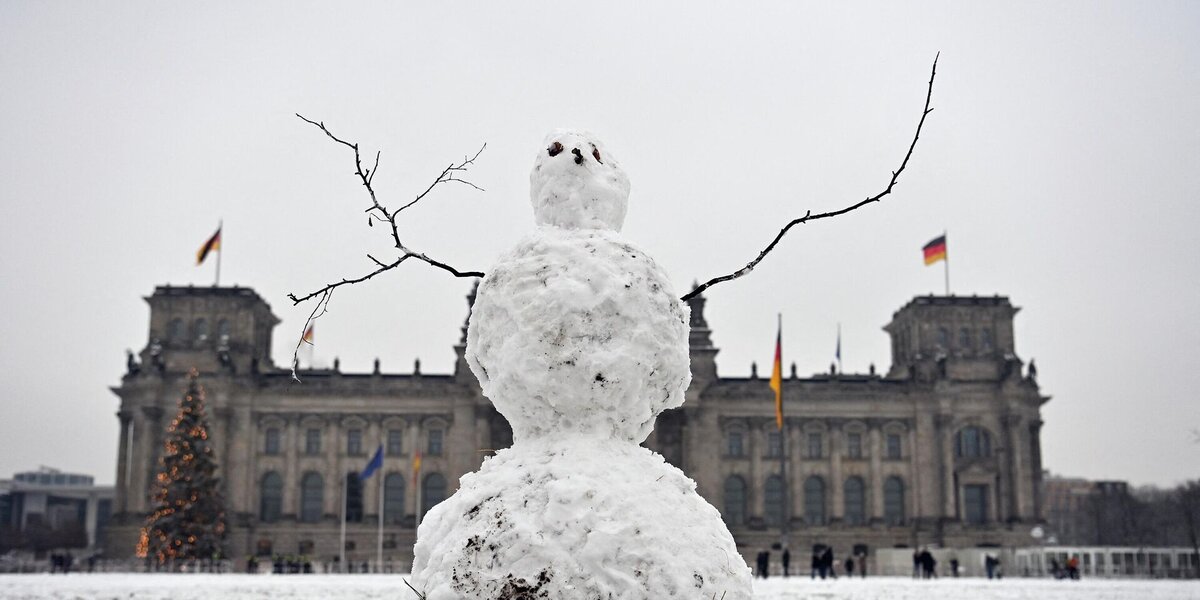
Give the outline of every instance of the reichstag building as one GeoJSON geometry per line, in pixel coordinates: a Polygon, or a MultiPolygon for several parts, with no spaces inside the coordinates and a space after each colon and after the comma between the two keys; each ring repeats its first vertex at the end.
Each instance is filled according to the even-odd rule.
{"type": "MultiPolygon", "coordinates": [[[[777,429],[769,377],[720,378],[702,296],[691,300],[691,356],[693,380],[683,407],[663,413],[646,444],[697,481],[698,492],[721,511],[745,557],[783,542],[802,563],[813,544],[830,544],[838,554],[892,547],[1025,545],[1032,527],[1042,521],[1040,408],[1049,398],[1040,394],[1035,369],[1016,357],[1013,335],[1015,308],[1006,297],[920,296],[898,309],[884,329],[891,338],[892,365],[884,372],[797,377],[794,366],[784,381],[785,427],[777,429]]],[[[403,373],[344,373],[338,368],[305,371],[299,384],[269,356],[276,319],[267,303],[250,287],[160,287],[149,297],[150,319],[146,348],[130,359],[120,386],[112,389],[120,399],[116,494],[105,554],[111,557],[131,556],[147,512],[165,428],[174,416],[190,368],[199,370],[227,506],[229,555],[301,554],[326,562],[339,554],[343,488],[347,498],[347,558],[357,563],[375,558],[378,515],[384,513],[384,559],[409,564],[418,516],[454,492],[459,476],[478,468],[487,453],[511,445],[512,430],[484,396],[464,360],[465,335],[455,347],[459,359],[451,374],[403,373]],[[381,443],[385,454],[381,472],[361,483],[356,475],[381,443]],[[413,458],[422,454],[419,478],[414,486],[413,458]]]]}

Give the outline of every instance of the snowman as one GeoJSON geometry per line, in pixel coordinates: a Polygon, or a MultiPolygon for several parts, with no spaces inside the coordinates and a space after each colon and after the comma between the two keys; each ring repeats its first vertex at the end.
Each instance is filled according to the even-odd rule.
{"type": "Polygon", "coordinates": [[[620,165],[593,135],[562,130],[548,136],[531,172],[531,198],[538,229],[501,257],[480,284],[468,328],[466,358],[483,391],[513,428],[513,445],[486,459],[478,471],[463,476],[457,493],[428,512],[418,531],[411,586],[428,600],[547,598],[556,600],[751,599],[751,574],[718,512],[695,492],[695,483],[659,455],[638,445],[648,437],[659,412],[682,405],[690,379],[688,341],[689,312],[656,262],[618,234],[626,213],[630,183],[620,165]]]}

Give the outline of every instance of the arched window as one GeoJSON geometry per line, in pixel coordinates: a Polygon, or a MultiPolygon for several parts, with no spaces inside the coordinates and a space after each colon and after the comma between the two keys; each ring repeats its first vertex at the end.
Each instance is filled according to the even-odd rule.
{"type": "Polygon", "coordinates": [[[765,486],[764,503],[766,522],[773,527],[777,527],[782,525],[785,517],[784,511],[785,505],[785,490],[783,480],[780,476],[773,475],[767,478],[765,486]]]}
{"type": "Polygon", "coordinates": [[[446,479],[439,473],[434,472],[429,474],[424,478],[421,491],[422,505],[421,504],[422,517],[434,506],[446,499],[447,489],[446,479]]]}
{"type": "Polygon", "coordinates": [[[900,477],[892,476],[886,479],[883,490],[884,496],[884,515],[886,523],[890,525],[899,525],[904,523],[905,519],[905,486],[903,481],[900,477]]]}
{"type": "Polygon", "coordinates": [[[276,471],[269,471],[262,477],[260,485],[260,521],[267,523],[273,523],[279,520],[282,510],[282,493],[283,481],[281,476],[276,471]]]}
{"type": "Polygon", "coordinates": [[[724,482],[724,507],[723,516],[728,526],[741,526],[746,519],[747,490],[745,481],[741,476],[731,475],[724,482]]]}
{"type": "Polygon", "coordinates": [[[726,431],[726,452],[729,457],[741,457],[746,455],[744,440],[744,433],[739,430],[726,431]]]}
{"type": "Polygon", "coordinates": [[[847,479],[844,485],[843,495],[844,497],[844,520],[847,525],[861,525],[865,524],[865,486],[862,478],[854,476],[847,479]]]}
{"type": "Polygon", "coordinates": [[[938,332],[938,345],[944,350],[949,349],[949,345],[950,337],[949,331],[944,327],[939,327],[938,332]]]}
{"type": "Polygon", "coordinates": [[[231,332],[231,327],[230,322],[226,319],[219,319],[217,327],[217,334],[219,339],[226,339],[230,336],[231,332]]]}
{"type": "Polygon", "coordinates": [[[347,522],[361,522],[363,519],[363,485],[357,473],[352,472],[345,475],[346,481],[346,504],[345,509],[347,522]]]}
{"type": "Polygon", "coordinates": [[[401,522],[404,516],[405,508],[405,475],[398,473],[389,473],[384,480],[384,519],[386,523],[395,524],[401,522]]]}
{"type": "Polygon", "coordinates": [[[808,525],[823,525],[826,521],[826,497],[824,480],[819,477],[813,475],[804,481],[804,519],[808,525]]]}
{"type": "Polygon", "coordinates": [[[983,328],[980,333],[982,350],[991,352],[993,349],[993,341],[991,328],[983,328]]]}
{"type": "Polygon", "coordinates": [[[301,480],[301,496],[300,521],[310,523],[320,521],[323,515],[323,500],[324,484],[322,476],[315,472],[307,472],[301,480]]]}
{"type": "Polygon", "coordinates": [[[179,318],[175,318],[169,322],[167,330],[167,340],[170,342],[177,342],[182,341],[184,334],[183,327],[183,321],[179,318]]]}
{"type": "Polygon", "coordinates": [[[205,341],[208,337],[208,323],[206,319],[202,318],[195,319],[193,326],[193,340],[200,342],[205,341]]]}
{"type": "Polygon", "coordinates": [[[987,457],[991,455],[990,435],[985,429],[975,426],[968,426],[960,430],[956,437],[956,453],[958,457],[967,458],[976,458],[987,457]]]}

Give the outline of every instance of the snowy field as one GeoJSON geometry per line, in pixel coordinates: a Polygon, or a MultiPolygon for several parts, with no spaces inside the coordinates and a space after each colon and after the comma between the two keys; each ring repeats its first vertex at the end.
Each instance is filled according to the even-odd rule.
{"type": "MultiPolygon", "coordinates": [[[[74,574],[65,576],[35,575],[0,575],[0,600],[50,599],[61,600],[237,600],[256,598],[303,600],[377,599],[406,600],[413,597],[399,576],[337,575],[202,575],[74,574]]],[[[991,582],[977,579],[923,581],[895,578],[817,581],[801,578],[755,580],[756,599],[767,600],[1081,600],[1200,600],[1200,581],[1085,580],[1080,582],[1014,579],[991,582]]]]}

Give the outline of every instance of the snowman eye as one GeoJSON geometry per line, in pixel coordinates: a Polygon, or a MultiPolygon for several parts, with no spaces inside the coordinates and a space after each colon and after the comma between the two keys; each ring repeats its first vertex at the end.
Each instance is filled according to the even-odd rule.
{"type": "Polygon", "coordinates": [[[594,145],[592,154],[596,161],[599,163],[603,164],[601,158],[598,148],[597,149],[594,145]]]}
{"type": "Polygon", "coordinates": [[[558,155],[564,150],[563,146],[560,142],[556,141],[547,149],[549,156],[553,157],[558,155]]]}

